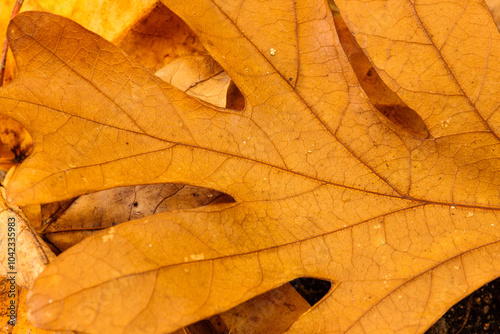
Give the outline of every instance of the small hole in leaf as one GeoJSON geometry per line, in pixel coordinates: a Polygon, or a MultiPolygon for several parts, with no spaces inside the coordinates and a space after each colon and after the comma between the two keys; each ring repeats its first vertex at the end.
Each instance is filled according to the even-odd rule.
{"type": "Polygon", "coordinates": [[[361,86],[367,95],[370,101],[379,112],[392,122],[396,124],[414,136],[421,139],[425,139],[429,137],[429,132],[424,122],[418,113],[409,107],[400,99],[398,95],[394,92],[384,83],[348,28],[345,23],[339,15],[334,15],[334,21],[342,48],[349,59],[351,65],[361,86]]]}
{"type": "Polygon", "coordinates": [[[138,202],[134,202],[133,205],[135,207],[139,206],[138,205],[138,202]]]}

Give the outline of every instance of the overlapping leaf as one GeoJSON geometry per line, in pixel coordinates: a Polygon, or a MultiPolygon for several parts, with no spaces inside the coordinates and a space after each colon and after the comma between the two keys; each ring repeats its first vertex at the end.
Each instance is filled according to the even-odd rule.
{"type": "Polygon", "coordinates": [[[384,80],[410,108],[418,112],[430,136],[422,140],[385,118],[368,102],[339,43],[329,9],[323,1],[241,2],[164,0],[165,4],[190,25],[215,60],[224,68],[246,98],[246,108],[241,112],[213,107],[176,90],[137,65],[114,46],[66,19],[43,13],[22,13],[10,26],[10,37],[20,70],[19,78],[0,90],[0,112],[18,120],[34,135],[34,153],[22,164],[8,185],[9,199],[22,204],[60,200],[88,192],[119,186],[165,182],[178,182],[212,188],[232,195],[238,202],[151,216],[115,227],[68,250],[37,279],[29,299],[32,321],[43,328],[76,329],[92,333],[164,333],[232,307],[299,276],[311,276],[332,281],[332,291],[288,330],[292,333],[374,332],[378,330],[422,332],[453,303],[500,273],[499,221],[500,145],[498,138],[498,74],[499,36],[486,7],[480,2],[430,3],[339,1],[342,15],[384,80]]]}

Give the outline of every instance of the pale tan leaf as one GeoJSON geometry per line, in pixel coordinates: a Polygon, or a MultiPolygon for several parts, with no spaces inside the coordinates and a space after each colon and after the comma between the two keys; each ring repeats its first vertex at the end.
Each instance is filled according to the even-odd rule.
{"type": "Polygon", "coordinates": [[[14,275],[16,278],[16,284],[25,288],[30,288],[34,280],[38,275],[49,263],[55,259],[55,256],[35,231],[33,227],[25,217],[18,207],[9,205],[5,202],[5,189],[0,186],[0,220],[2,228],[0,232],[0,276],[7,277],[14,275]]]}
{"type": "Polygon", "coordinates": [[[185,92],[191,96],[195,97],[219,107],[226,107],[227,102],[228,90],[231,79],[215,61],[209,56],[193,56],[191,55],[178,58],[159,70],[156,75],[165,81],[185,92]]]}
{"type": "Polygon", "coordinates": [[[169,211],[193,208],[213,203],[232,201],[232,199],[219,192],[213,190],[173,184],[161,184],[130,187],[119,187],[82,196],[67,203],[59,203],[55,205],[43,205],[43,212],[44,218],[42,230],[42,235],[60,250],[65,250],[98,231],[124,222],[148,216],[157,213],[169,211]]]}

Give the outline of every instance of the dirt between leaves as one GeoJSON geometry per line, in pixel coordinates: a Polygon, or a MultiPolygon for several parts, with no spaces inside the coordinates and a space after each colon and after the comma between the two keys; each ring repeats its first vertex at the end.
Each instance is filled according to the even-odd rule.
{"type": "Polygon", "coordinates": [[[500,279],[496,279],[480,288],[472,294],[455,305],[437,322],[425,334],[469,334],[492,333],[500,333],[500,279]]]}

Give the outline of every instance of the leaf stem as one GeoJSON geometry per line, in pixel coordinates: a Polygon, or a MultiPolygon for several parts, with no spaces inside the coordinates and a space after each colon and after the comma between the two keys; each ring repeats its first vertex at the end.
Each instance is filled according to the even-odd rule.
{"type": "MultiPolygon", "coordinates": [[[[2,52],[0,58],[0,86],[4,85],[3,84],[5,71],[7,56],[8,48],[9,46],[7,37],[6,35],[3,45],[2,52]]],[[[24,1],[25,0],[16,0],[15,4],[14,4],[10,19],[11,20],[18,14],[21,8],[24,1]]]]}

